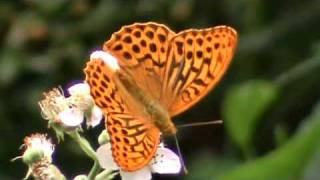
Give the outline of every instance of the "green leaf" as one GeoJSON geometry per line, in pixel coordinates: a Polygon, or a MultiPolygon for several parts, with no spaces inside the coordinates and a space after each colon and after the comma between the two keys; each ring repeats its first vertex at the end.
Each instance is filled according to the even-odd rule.
{"type": "Polygon", "coordinates": [[[250,82],[233,87],[227,94],[225,100],[223,104],[223,117],[229,135],[232,139],[242,150],[246,155],[248,155],[252,142],[252,135],[261,116],[270,105],[277,96],[278,92],[278,88],[269,82],[260,80],[255,80],[250,82]]]}
{"type": "Polygon", "coordinates": [[[277,123],[275,127],[274,128],[274,133],[276,145],[279,146],[283,145],[288,139],[288,132],[287,128],[284,124],[280,123],[278,125],[277,123]]]}
{"type": "Polygon", "coordinates": [[[235,169],[230,172],[225,173],[225,175],[220,177],[219,180],[247,180],[251,179],[268,180],[298,179],[300,175],[302,176],[306,166],[315,154],[320,144],[319,138],[320,136],[320,102],[319,102],[309,117],[302,122],[304,122],[303,127],[299,129],[295,136],[289,140],[283,146],[267,155],[254,161],[249,162],[235,169]]]}
{"type": "Polygon", "coordinates": [[[310,160],[310,161],[306,166],[303,175],[301,175],[301,180],[317,180],[319,178],[320,164],[320,143],[316,149],[318,150],[314,153],[314,154],[310,160]]]}

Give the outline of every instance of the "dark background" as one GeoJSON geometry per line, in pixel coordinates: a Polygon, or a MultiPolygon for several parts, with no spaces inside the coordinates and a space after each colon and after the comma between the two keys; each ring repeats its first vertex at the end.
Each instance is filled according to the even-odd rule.
{"type": "MultiPolygon", "coordinates": [[[[311,142],[308,131],[299,132],[301,126],[318,118],[307,118],[320,110],[313,110],[320,96],[320,1],[312,0],[307,1],[293,0],[276,1],[246,0],[203,1],[189,0],[142,0],[136,1],[112,0],[100,1],[78,0],[56,0],[52,1],[34,0],[24,0],[22,1],[0,1],[0,179],[21,179],[27,173],[27,167],[20,161],[10,162],[10,159],[20,155],[19,147],[22,143],[25,136],[35,132],[48,133],[57,144],[53,131],[47,128],[47,122],[41,118],[38,102],[42,97],[42,93],[60,85],[64,87],[76,80],[84,79],[83,69],[91,52],[100,48],[104,42],[109,39],[112,33],[120,29],[124,25],[140,22],[152,21],[165,24],[176,32],[190,28],[204,28],[219,25],[228,25],[235,28],[239,35],[239,43],[233,63],[220,84],[203,100],[191,109],[174,119],[175,124],[182,124],[223,119],[226,123],[218,125],[179,129],[178,136],[183,156],[189,171],[189,175],[169,176],[156,175],[157,179],[211,179],[220,177],[227,179],[242,179],[239,177],[249,177],[255,179],[268,179],[270,174],[279,179],[316,179],[320,161],[317,141],[311,142]],[[250,115],[258,106],[252,102],[261,96],[246,96],[238,101],[232,99],[230,94],[246,91],[247,84],[254,95],[257,88],[263,92],[269,91],[268,86],[250,86],[256,82],[269,85],[278,95],[272,95],[270,102],[262,103],[263,109],[253,118],[255,123],[251,126],[245,112],[233,116],[231,112],[243,105],[250,115]],[[301,137],[301,148],[310,146],[305,157],[303,151],[296,151],[293,156],[287,157],[292,148],[286,148],[287,143],[294,144],[297,137],[301,137]],[[281,154],[274,160],[281,159],[278,164],[284,163],[280,170],[275,166],[263,165],[271,159],[269,153],[281,154]],[[247,141],[237,140],[237,134],[231,132],[245,132],[248,126],[252,127],[247,141]],[[231,125],[235,120],[243,130],[231,125]],[[293,170],[290,161],[298,163],[293,170]],[[282,148],[289,152],[281,153],[282,148]],[[277,170],[282,171],[278,177],[277,170]]],[[[69,179],[79,174],[87,173],[91,167],[91,160],[86,157],[73,141],[66,137],[66,141],[56,146],[54,162],[69,179]]],[[[86,131],[85,135],[96,148],[97,146],[96,138],[103,126],[86,131]]],[[[175,149],[173,138],[169,137],[165,139],[171,148],[175,149]]],[[[320,132],[319,128],[315,132],[320,132]]]]}

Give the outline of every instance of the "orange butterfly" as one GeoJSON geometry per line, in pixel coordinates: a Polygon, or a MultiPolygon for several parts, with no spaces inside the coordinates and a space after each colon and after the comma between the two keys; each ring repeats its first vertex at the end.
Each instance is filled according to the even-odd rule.
{"type": "Polygon", "coordinates": [[[151,22],[147,23],[136,23],[122,28],[112,35],[111,39],[104,44],[103,51],[118,61],[117,68],[97,56],[92,57],[85,68],[86,82],[91,86],[91,94],[95,102],[103,111],[106,117],[106,126],[111,138],[112,152],[114,160],[123,171],[135,171],[147,165],[153,157],[160,140],[160,132],[166,135],[175,134],[177,130],[171,120],[172,117],[183,112],[199,101],[214,87],[224,74],[232,59],[237,42],[237,33],[233,28],[226,26],[218,26],[211,28],[197,30],[191,29],[176,34],[164,25],[151,22]]]}

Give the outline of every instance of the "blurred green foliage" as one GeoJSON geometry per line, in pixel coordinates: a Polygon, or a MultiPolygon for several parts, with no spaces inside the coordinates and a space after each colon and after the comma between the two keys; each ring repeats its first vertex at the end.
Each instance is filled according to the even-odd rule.
{"type": "Polygon", "coordinates": [[[227,174],[222,176],[221,180],[231,180],[236,179],[240,180],[255,179],[263,180],[284,179],[300,179],[303,174],[305,170],[305,165],[309,163],[314,154],[320,146],[320,143],[318,138],[320,135],[319,127],[320,129],[320,103],[318,103],[311,113],[311,115],[305,119],[305,122],[301,126],[294,137],[291,138],[286,144],[282,146],[265,156],[257,159],[251,162],[249,162],[231,171],[227,174]]]}
{"type": "Polygon", "coordinates": [[[275,99],[278,92],[278,88],[271,83],[262,81],[251,81],[236,87],[232,87],[226,95],[225,103],[223,106],[223,116],[226,120],[225,125],[228,131],[228,133],[234,141],[242,150],[245,155],[249,158],[251,153],[252,148],[252,138],[255,132],[256,127],[258,123],[259,118],[275,99]]]}
{"type": "MultiPolygon", "coordinates": [[[[47,132],[54,138],[53,132],[47,129],[47,123],[41,117],[37,102],[41,99],[42,92],[59,85],[66,86],[76,80],[82,80],[84,76],[82,70],[91,52],[100,48],[109,37],[122,26],[136,22],[153,21],[166,24],[174,30],[179,31],[189,28],[202,28],[223,24],[233,26],[239,33],[239,44],[233,63],[219,86],[202,101],[189,111],[174,119],[176,124],[181,124],[222,119],[226,122],[221,126],[196,127],[180,130],[178,134],[183,155],[189,169],[189,174],[175,177],[169,176],[156,176],[157,179],[226,179],[230,180],[251,179],[264,180],[293,179],[314,180],[319,179],[320,161],[320,153],[318,139],[320,131],[319,117],[320,81],[320,0],[305,1],[293,0],[276,1],[248,0],[201,1],[191,0],[107,0],[103,1],[75,0],[56,0],[52,1],[34,0],[0,1],[0,158],[0,179],[21,179],[28,169],[19,161],[11,163],[10,159],[19,155],[23,138],[33,132],[47,132]]],[[[54,161],[69,178],[81,173],[87,173],[91,165],[89,161],[70,139],[66,139],[64,143],[57,145],[54,161]]],[[[87,137],[97,146],[96,136],[104,127],[100,127],[87,133],[87,137]]],[[[165,139],[171,148],[175,148],[171,137],[165,139]]]]}

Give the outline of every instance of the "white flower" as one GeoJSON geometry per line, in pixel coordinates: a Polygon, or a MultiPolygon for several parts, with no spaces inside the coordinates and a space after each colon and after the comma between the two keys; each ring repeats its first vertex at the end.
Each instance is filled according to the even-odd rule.
{"type": "Polygon", "coordinates": [[[151,173],[168,174],[175,174],[179,173],[181,169],[181,165],[179,157],[172,151],[161,144],[158,148],[155,157],[150,161],[149,165],[146,166],[136,171],[132,172],[127,172],[120,169],[114,161],[112,155],[111,149],[111,145],[112,144],[108,143],[101,146],[97,149],[97,155],[100,165],[107,170],[119,170],[122,180],[150,180],[152,176],[151,177],[151,173]]]}
{"type": "Polygon", "coordinates": [[[76,84],[68,88],[68,91],[71,96],[74,95],[72,96],[79,95],[90,95],[90,88],[88,84],[84,83],[80,83],[76,84]]]}
{"type": "Polygon", "coordinates": [[[86,123],[88,127],[94,127],[98,125],[101,121],[103,117],[103,114],[99,107],[98,108],[95,104],[94,106],[94,101],[90,94],[90,86],[86,83],[78,83],[68,88],[68,92],[72,96],[68,97],[69,102],[84,112],[84,114],[86,117],[86,123]]]}
{"type": "Polygon", "coordinates": [[[68,108],[58,114],[58,118],[59,122],[63,124],[64,127],[68,128],[72,128],[79,127],[83,121],[84,117],[84,113],[80,110],[79,109],[74,107],[75,108],[68,108]]]}
{"type": "Polygon", "coordinates": [[[48,92],[49,93],[44,93],[44,99],[39,102],[39,103],[44,119],[49,120],[50,125],[54,124],[58,124],[58,125],[68,129],[68,130],[72,130],[80,127],[80,126],[86,116],[86,122],[88,127],[94,127],[98,125],[101,121],[103,117],[102,111],[95,105],[94,106],[94,101],[90,94],[90,88],[88,84],[84,83],[78,83],[67,89],[71,97],[66,98],[63,94],[61,89],[55,88],[48,92]]]}
{"type": "Polygon", "coordinates": [[[22,158],[23,162],[27,164],[29,168],[28,172],[25,178],[23,179],[29,179],[27,178],[31,175],[36,179],[40,180],[57,179],[65,179],[65,177],[64,176],[56,166],[52,164],[52,155],[54,151],[54,146],[51,141],[52,140],[48,139],[46,134],[41,134],[38,133],[25,137],[23,147],[25,147],[25,151],[23,153],[22,158]]]}
{"type": "MultiPolygon", "coordinates": [[[[52,90],[46,93],[44,93],[44,99],[39,102],[40,107],[43,118],[49,121],[49,125],[51,126],[51,125],[55,126],[56,125],[61,126],[68,129],[71,129],[79,127],[82,122],[84,117],[84,113],[79,109],[71,104],[68,100],[63,94],[61,89],[55,88],[52,89],[52,90]]],[[[61,129],[55,129],[58,135],[60,130],[61,129]]]]}
{"type": "Polygon", "coordinates": [[[87,118],[86,123],[88,127],[94,127],[100,124],[100,123],[103,118],[103,113],[99,107],[95,105],[94,105],[92,109],[91,108],[91,113],[87,118]]]}
{"type": "Polygon", "coordinates": [[[69,104],[65,97],[64,96],[61,89],[55,88],[53,88],[53,89],[46,93],[43,93],[44,99],[39,102],[39,107],[40,105],[42,115],[44,119],[51,121],[56,121],[57,119],[58,114],[65,110],[69,108],[69,104]]]}
{"type": "Polygon", "coordinates": [[[51,157],[54,151],[54,146],[51,141],[50,139],[47,139],[45,134],[40,134],[36,133],[29,136],[25,137],[24,142],[24,147],[26,147],[26,149],[24,153],[24,156],[27,152],[31,152],[31,151],[35,152],[39,152],[45,157],[49,159],[51,159],[51,157]]]}

